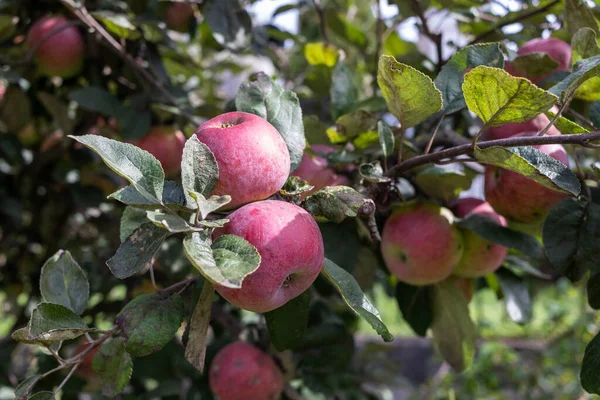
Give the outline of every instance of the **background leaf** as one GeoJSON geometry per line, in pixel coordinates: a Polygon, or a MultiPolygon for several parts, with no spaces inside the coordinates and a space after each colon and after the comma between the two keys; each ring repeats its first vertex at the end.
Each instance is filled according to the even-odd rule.
{"type": "Polygon", "coordinates": [[[93,357],[92,366],[93,371],[98,374],[102,381],[102,391],[105,396],[114,397],[124,390],[131,378],[133,367],[133,363],[130,356],[127,352],[125,346],[124,338],[118,337],[110,339],[104,343],[102,345],[93,357]]]}
{"type": "Polygon", "coordinates": [[[82,314],[87,307],[89,296],[89,283],[84,272],[68,251],[59,250],[56,254],[46,261],[41,271],[40,284],[40,291],[44,300],[49,303],[61,304],[78,314],[82,314]]]}
{"type": "Polygon", "coordinates": [[[301,343],[308,326],[310,302],[310,291],[306,290],[305,292],[290,300],[282,306],[274,310],[264,314],[269,335],[270,341],[278,351],[283,351],[289,349],[293,349],[301,343]]]}
{"type": "Polygon", "coordinates": [[[204,369],[206,353],[206,349],[209,339],[208,332],[211,313],[211,308],[213,300],[214,288],[212,284],[205,280],[203,282],[202,291],[190,320],[189,327],[188,341],[185,348],[185,357],[200,373],[204,373],[204,369]]]}

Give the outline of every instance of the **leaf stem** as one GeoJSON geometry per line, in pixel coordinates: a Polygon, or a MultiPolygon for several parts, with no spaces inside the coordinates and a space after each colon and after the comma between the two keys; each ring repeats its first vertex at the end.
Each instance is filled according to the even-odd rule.
{"type": "Polygon", "coordinates": [[[319,20],[319,24],[323,41],[325,45],[329,45],[329,41],[328,36],[326,23],[325,16],[325,11],[321,4],[320,0],[313,0],[313,3],[317,12],[319,20]]]}

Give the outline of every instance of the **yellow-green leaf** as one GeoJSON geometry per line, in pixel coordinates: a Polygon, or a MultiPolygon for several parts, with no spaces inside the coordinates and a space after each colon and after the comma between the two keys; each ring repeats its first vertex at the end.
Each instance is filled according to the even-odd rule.
{"type": "Polygon", "coordinates": [[[322,42],[316,42],[312,43],[306,43],[304,50],[304,54],[309,64],[314,65],[319,65],[323,64],[328,67],[332,67],[336,64],[338,55],[336,50],[332,46],[323,44],[322,42]]]}

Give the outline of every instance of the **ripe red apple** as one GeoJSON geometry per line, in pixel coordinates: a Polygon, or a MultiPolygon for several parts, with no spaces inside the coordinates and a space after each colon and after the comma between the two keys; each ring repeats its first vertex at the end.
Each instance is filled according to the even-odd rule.
{"type": "MultiPolygon", "coordinates": [[[[569,44],[557,38],[537,38],[527,42],[519,48],[518,53],[519,56],[537,52],[548,54],[558,65],[553,72],[560,71],[571,71],[571,48],[569,44]]],[[[514,76],[520,76],[518,71],[509,63],[506,63],[506,70],[514,76]]],[[[551,73],[538,77],[530,77],[531,81],[535,83],[541,81],[551,75],[551,73]]]]}
{"type": "Polygon", "coordinates": [[[194,15],[194,11],[191,4],[187,3],[177,2],[169,6],[166,12],[166,23],[168,28],[177,31],[181,32],[185,32],[189,30],[189,24],[194,15]]]}
{"type": "MultiPolygon", "coordinates": [[[[496,127],[491,127],[484,133],[483,138],[485,140],[492,140],[508,138],[524,132],[533,131],[538,132],[547,126],[550,121],[545,114],[539,114],[539,115],[528,121],[521,123],[509,123],[496,127]]],[[[552,136],[560,135],[560,131],[554,126],[552,126],[545,135],[552,136]]]]}
{"type": "MultiPolygon", "coordinates": [[[[501,266],[506,256],[508,249],[500,245],[488,241],[482,238],[473,232],[468,230],[462,231],[464,240],[464,249],[462,257],[458,265],[454,271],[454,275],[469,278],[473,278],[483,276],[496,270],[501,266]]],[[[457,201],[453,209],[456,216],[463,218],[471,214],[478,214],[489,218],[495,222],[503,226],[507,226],[506,220],[501,216],[496,213],[490,204],[479,199],[471,198],[464,198],[457,201]]]]}
{"type": "Polygon", "coordinates": [[[301,163],[296,170],[292,172],[292,175],[298,176],[306,181],[314,187],[311,191],[306,192],[305,196],[310,194],[327,186],[346,185],[349,181],[347,177],[342,175],[338,175],[334,169],[328,167],[327,160],[317,154],[325,155],[337,150],[335,147],[326,145],[312,145],[311,148],[317,155],[313,157],[306,153],[303,156],[301,163]]]}
{"type": "Polygon", "coordinates": [[[37,21],[33,24],[27,35],[26,44],[31,49],[36,48],[34,55],[34,59],[43,74],[49,76],[56,76],[64,78],[69,78],[79,74],[83,66],[85,53],[84,38],[78,29],[74,26],[66,26],[70,23],[67,19],[61,16],[48,16],[37,21]]]}
{"type": "Polygon", "coordinates": [[[213,192],[214,195],[230,195],[233,199],[224,209],[232,209],[247,203],[265,199],[278,192],[286,181],[290,171],[290,155],[284,140],[277,130],[266,120],[253,114],[242,112],[229,112],[216,117],[202,124],[195,133],[200,141],[207,145],[216,158],[219,168],[219,180],[213,192]]]}
{"type": "Polygon", "coordinates": [[[182,157],[186,139],[182,132],[171,127],[165,126],[154,126],[143,138],[133,144],[149,152],[160,161],[167,176],[171,175],[175,175],[180,172],[182,157]]]}
{"type": "Polygon", "coordinates": [[[209,372],[209,383],[212,393],[220,400],[275,400],[280,399],[283,389],[283,378],[281,372],[273,360],[265,353],[259,349],[245,342],[239,341],[226,346],[218,352],[211,364],[209,372]]]}
{"type": "Polygon", "coordinates": [[[245,205],[229,215],[230,222],[223,228],[215,232],[216,237],[225,234],[232,234],[242,237],[256,247],[261,257],[260,266],[256,271],[245,278],[240,289],[235,289],[214,285],[219,294],[231,303],[246,310],[257,312],[267,312],[277,308],[304,292],[315,280],[321,270],[324,258],[324,247],[321,233],[313,217],[302,208],[290,203],[274,200],[266,200],[245,205]]]}
{"type": "MultiPolygon", "coordinates": [[[[544,219],[551,208],[566,198],[566,194],[552,190],[533,181],[515,172],[492,166],[487,166],[485,174],[485,198],[494,210],[509,220],[522,223],[534,223],[544,219]]],[[[563,146],[559,144],[551,144],[547,145],[532,146],[568,166],[568,156],[563,146]]],[[[538,132],[526,132],[516,136],[533,136],[538,132]]]]}
{"type": "Polygon", "coordinates": [[[381,246],[383,257],[388,268],[399,280],[414,285],[424,285],[436,283],[448,277],[458,264],[463,252],[463,239],[461,233],[453,224],[453,215],[449,210],[430,202],[422,202],[415,205],[402,207],[393,213],[386,222],[382,234],[381,246]]]}

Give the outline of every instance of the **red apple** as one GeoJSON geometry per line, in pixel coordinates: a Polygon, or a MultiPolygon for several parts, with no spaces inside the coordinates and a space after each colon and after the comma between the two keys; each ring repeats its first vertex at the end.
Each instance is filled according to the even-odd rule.
{"type": "MultiPolygon", "coordinates": [[[[505,247],[488,241],[469,230],[463,230],[464,246],[463,254],[459,263],[454,271],[454,275],[469,278],[484,276],[498,269],[502,264],[506,256],[508,249],[505,247]]],[[[472,198],[464,198],[457,201],[453,208],[454,214],[461,218],[464,218],[471,214],[478,214],[487,217],[502,226],[507,226],[506,220],[501,216],[496,213],[490,204],[478,199],[472,198]]]]}
{"type": "Polygon", "coordinates": [[[167,176],[171,175],[175,175],[179,173],[181,169],[181,162],[186,139],[182,132],[171,127],[165,126],[155,126],[141,139],[133,144],[149,152],[160,161],[167,176]]]}
{"type": "MultiPolygon", "coordinates": [[[[521,123],[509,123],[496,127],[491,127],[484,133],[483,138],[485,140],[492,140],[508,138],[524,132],[533,131],[538,132],[547,126],[550,121],[545,114],[539,114],[539,115],[528,121],[521,123]]],[[[547,136],[553,136],[560,135],[560,131],[553,125],[546,133],[547,136]]]]}
{"type": "Polygon", "coordinates": [[[321,233],[313,217],[302,208],[287,202],[272,200],[267,200],[246,205],[227,216],[230,222],[216,232],[216,236],[231,234],[242,237],[256,247],[261,257],[260,266],[256,271],[245,278],[240,289],[235,289],[214,285],[220,295],[236,306],[253,312],[267,312],[277,308],[304,292],[316,279],[321,270],[324,258],[324,247],[321,233]]]}
{"type": "Polygon", "coordinates": [[[400,208],[391,215],[386,222],[382,234],[381,250],[384,260],[388,268],[399,280],[414,285],[428,285],[444,280],[449,276],[458,264],[463,252],[463,239],[459,231],[453,224],[453,215],[449,210],[430,202],[422,202],[417,204],[400,208]]]}
{"type": "Polygon", "coordinates": [[[177,2],[170,5],[167,10],[166,15],[166,23],[168,28],[177,31],[181,32],[185,32],[189,30],[189,25],[190,21],[194,16],[194,11],[191,4],[187,3],[177,2]]]}
{"type": "Polygon", "coordinates": [[[226,346],[218,352],[211,364],[209,372],[209,383],[212,393],[220,400],[275,400],[280,399],[283,389],[283,378],[281,372],[273,360],[265,353],[259,349],[245,342],[239,341],[226,346]]]}
{"type": "MultiPolygon", "coordinates": [[[[557,38],[537,38],[527,42],[519,48],[518,53],[519,56],[537,52],[548,54],[558,65],[553,72],[560,71],[571,71],[571,48],[569,44],[557,38]]],[[[518,71],[509,63],[506,63],[506,70],[514,76],[520,76],[518,71]]],[[[538,77],[530,77],[531,81],[535,83],[541,81],[551,75],[551,73],[538,77]]]]}
{"type": "Polygon", "coordinates": [[[327,160],[318,154],[326,155],[337,150],[335,147],[326,145],[312,145],[311,148],[317,155],[313,157],[306,153],[304,154],[300,165],[292,174],[305,180],[315,188],[310,191],[305,193],[305,196],[309,195],[314,192],[328,186],[345,185],[349,182],[348,178],[342,175],[338,175],[334,169],[328,167],[327,160]]]}
{"type": "MultiPolygon", "coordinates": [[[[486,199],[495,211],[512,221],[523,223],[534,223],[544,219],[551,208],[566,198],[566,194],[552,190],[529,179],[518,173],[492,166],[487,166],[485,174],[485,195],[486,199]]],[[[568,166],[568,156],[563,146],[559,144],[551,144],[547,145],[532,146],[568,166]]],[[[537,132],[526,132],[516,136],[535,136],[537,132]]]]}
{"type": "Polygon", "coordinates": [[[233,199],[224,209],[232,209],[250,202],[266,199],[279,191],[286,181],[290,171],[290,156],[286,145],[281,135],[269,122],[262,118],[253,114],[242,112],[229,112],[216,117],[202,124],[195,133],[200,141],[207,145],[216,158],[219,168],[219,180],[213,192],[214,195],[230,195],[233,199]]]}
{"type": "Polygon", "coordinates": [[[49,76],[56,76],[65,78],[69,78],[79,74],[83,66],[85,54],[84,40],[82,35],[78,29],[74,26],[66,26],[70,23],[67,19],[61,16],[48,16],[35,22],[29,31],[26,40],[27,46],[31,49],[35,48],[34,59],[43,74],[49,76]]]}

